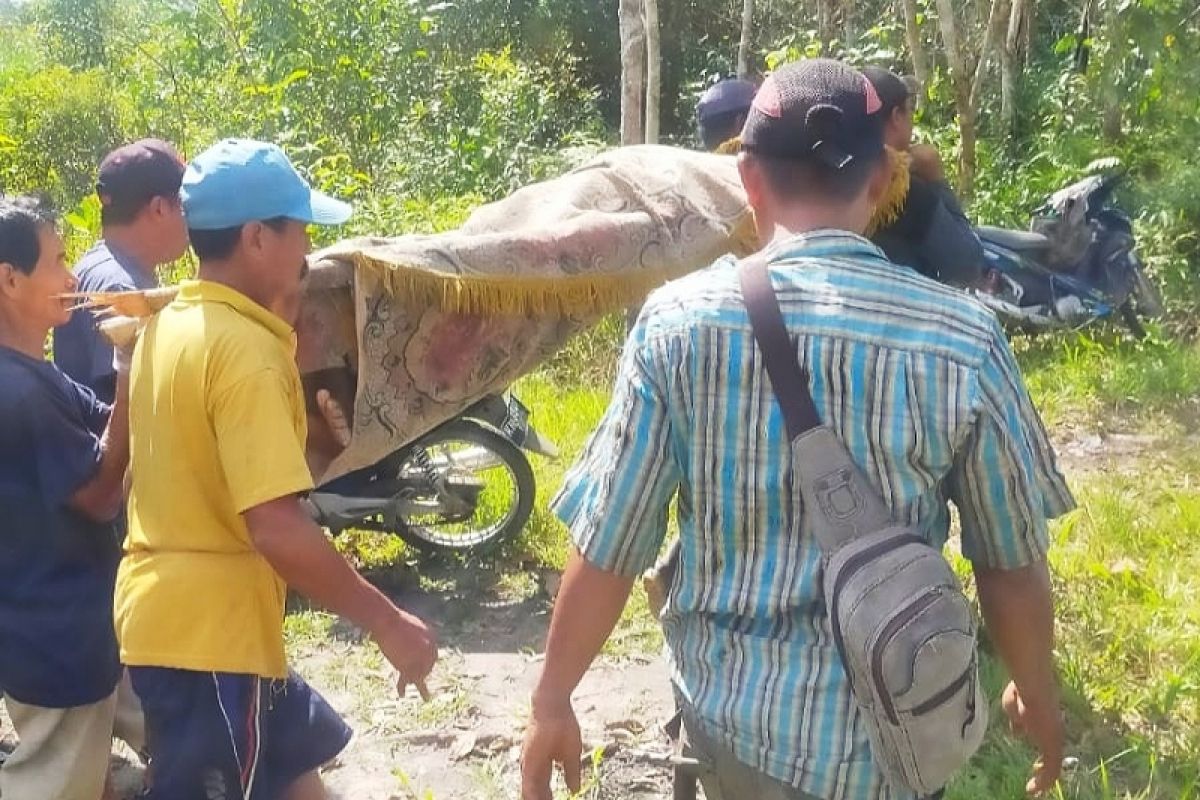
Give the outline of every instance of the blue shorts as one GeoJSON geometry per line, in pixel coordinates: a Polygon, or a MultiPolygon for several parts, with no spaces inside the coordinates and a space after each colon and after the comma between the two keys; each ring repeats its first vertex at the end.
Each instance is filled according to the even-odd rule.
{"type": "Polygon", "coordinates": [[[348,743],[353,732],[324,699],[293,672],[281,681],[246,675],[131,666],[128,670],[144,711],[154,781],[147,800],[276,800],[297,779],[334,758],[348,743]]]}

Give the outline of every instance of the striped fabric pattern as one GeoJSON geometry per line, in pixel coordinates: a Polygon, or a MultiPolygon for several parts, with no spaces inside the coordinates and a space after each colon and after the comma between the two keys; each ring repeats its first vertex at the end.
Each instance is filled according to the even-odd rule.
{"type": "MultiPolygon", "coordinates": [[[[789,449],[783,421],[756,349],[732,258],[659,289],[649,300],[626,345],[610,406],[553,504],[586,560],[603,569],[633,577],[652,565],[662,545],[672,498],[677,504],[682,544],[681,562],[663,617],[673,678],[709,734],[731,746],[741,760],[818,797],[839,800],[913,797],[886,784],[875,766],[830,634],[820,587],[820,550],[801,530],[804,509],[793,507],[789,449]]],[[[1048,545],[1047,522],[1074,504],[1005,338],[992,314],[966,296],[891,263],[865,239],[843,232],[821,231],[779,242],[769,250],[772,280],[823,421],[839,435],[895,513],[941,547],[950,531],[949,500],[960,511],[963,553],[977,565],[1014,569],[1042,558],[1048,545]]]]}

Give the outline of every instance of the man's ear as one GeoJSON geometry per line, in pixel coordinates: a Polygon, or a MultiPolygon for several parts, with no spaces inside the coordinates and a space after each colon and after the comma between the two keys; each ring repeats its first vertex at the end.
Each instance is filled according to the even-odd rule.
{"type": "Polygon", "coordinates": [[[17,277],[20,272],[15,266],[8,262],[0,262],[0,295],[11,297],[17,290],[17,277]]]}
{"type": "Polygon", "coordinates": [[[766,188],[761,165],[750,155],[744,152],[738,155],[737,165],[742,184],[746,192],[749,204],[753,207],[759,207],[763,204],[766,188]]]}
{"type": "Polygon", "coordinates": [[[263,258],[266,247],[265,237],[266,227],[261,221],[253,221],[243,225],[240,236],[240,246],[245,249],[246,256],[256,260],[263,258]]]}
{"type": "Polygon", "coordinates": [[[156,219],[163,219],[172,213],[171,202],[168,198],[158,195],[151,198],[148,209],[156,219]]]}

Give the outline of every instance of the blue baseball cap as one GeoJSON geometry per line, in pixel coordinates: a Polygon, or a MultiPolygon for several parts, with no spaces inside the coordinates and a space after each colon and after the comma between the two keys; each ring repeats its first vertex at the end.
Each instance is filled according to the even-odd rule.
{"type": "Polygon", "coordinates": [[[274,144],[244,139],[225,139],[206,150],[189,163],[184,174],[180,191],[184,214],[188,227],[196,230],[214,230],[238,227],[249,222],[283,217],[310,224],[337,225],[346,222],[352,214],[351,206],[313,189],[298,172],[280,148],[274,144]]]}
{"type": "Polygon", "coordinates": [[[726,78],[710,87],[702,94],[697,106],[697,117],[700,122],[704,122],[714,116],[737,111],[746,111],[750,108],[757,90],[757,85],[745,79],[726,78]]]}

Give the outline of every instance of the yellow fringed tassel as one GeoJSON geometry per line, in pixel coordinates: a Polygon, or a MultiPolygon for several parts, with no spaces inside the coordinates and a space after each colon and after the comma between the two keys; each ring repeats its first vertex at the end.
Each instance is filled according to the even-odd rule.
{"type": "Polygon", "coordinates": [[[910,158],[908,154],[886,147],[889,160],[891,173],[888,187],[883,197],[876,206],[865,233],[867,237],[874,235],[877,231],[895,222],[903,210],[911,184],[910,167],[910,158]]]}

